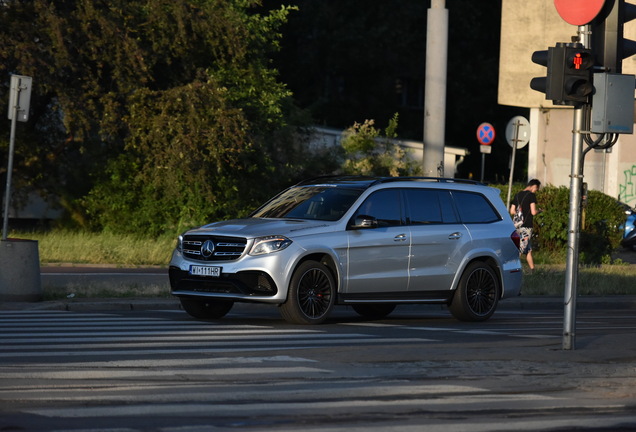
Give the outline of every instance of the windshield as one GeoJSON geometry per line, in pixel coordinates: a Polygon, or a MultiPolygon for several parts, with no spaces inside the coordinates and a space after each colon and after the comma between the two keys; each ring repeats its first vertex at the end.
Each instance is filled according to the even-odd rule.
{"type": "Polygon", "coordinates": [[[274,198],[252,214],[251,217],[266,218],[284,218],[307,219],[334,221],[339,220],[347,211],[363,190],[342,188],[330,186],[308,186],[306,187],[295,187],[287,190],[274,198]]]}

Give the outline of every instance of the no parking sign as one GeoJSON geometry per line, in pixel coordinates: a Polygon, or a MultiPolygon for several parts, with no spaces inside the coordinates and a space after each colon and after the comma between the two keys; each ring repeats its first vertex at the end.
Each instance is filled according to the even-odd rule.
{"type": "Polygon", "coordinates": [[[477,129],[477,138],[480,144],[485,145],[490,145],[494,142],[495,136],[495,129],[491,124],[487,123],[481,123],[477,129]]]}
{"type": "Polygon", "coordinates": [[[489,123],[484,122],[478,126],[476,134],[477,138],[480,144],[480,151],[482,155],[481,168],[481,182],[485,181],[484,180],[485,154],[490,154],[492,150],[491,145],[494,141],[495,137],[495,130],[493,126],[489,123]]]}

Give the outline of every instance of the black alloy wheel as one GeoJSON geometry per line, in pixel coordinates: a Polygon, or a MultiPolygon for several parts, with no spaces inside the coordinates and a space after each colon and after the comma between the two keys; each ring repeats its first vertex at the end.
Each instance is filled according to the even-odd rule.
{"type": "Polygon", "coordinates": [[[324,322],[333,309],[336,292],[336,285],[330,270],[324,265],[316,261],[306,261],[299,265],[292,277],[290,284],[287,301],[281,305],[280,310],[282,317],[289,322],[297,324],[319,324],[324,322]]]}
{"type": "Polygon", "coordinates": [[[480,261],[475,261],[468,265],[462,276],[449,308],[450,312],[458,319],[464,321],[484,321],[490,318],[495,311],[500,297],[500,283],[495,271],[488,265],[480,261]]]}

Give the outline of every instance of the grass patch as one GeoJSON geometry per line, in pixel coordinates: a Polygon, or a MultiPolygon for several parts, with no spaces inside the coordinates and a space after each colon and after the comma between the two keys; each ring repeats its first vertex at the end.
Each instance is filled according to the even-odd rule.
{"type": "MultiPolygon", "coordinates": [[[[595,295],[599,296],[612,295],[636,295],[636,265],[624,265],[580,266],[577,281],[577,295],[595,295]]],[[[534,273],[524,275],[522,293],[526,295],[553,295],[560,296],[564,295],[565,285],[565,264],[561,265],[548,265],[538,266],[534,273]]]]}
{"type": "Polygon", "coordinates": [[[42,264],[69,263],[83,264],[114,265],[124,267],[147,266],[167,266],[176,242],[176,236],[168,235],[155,238],[144,238],[140,236],[55,230],[44,232],[30,232],[12,233],[11,237],[38,240],[39,257],[42,264]]]}

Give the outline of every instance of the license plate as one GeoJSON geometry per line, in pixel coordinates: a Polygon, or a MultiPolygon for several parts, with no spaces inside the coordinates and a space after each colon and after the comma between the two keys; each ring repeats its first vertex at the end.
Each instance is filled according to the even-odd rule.
{"type": "Polygon", "coordinates": [[[190,265],[190,274],[200,276],[219,277],[221,273],[222,267],[202,266],[190,265]]]}

